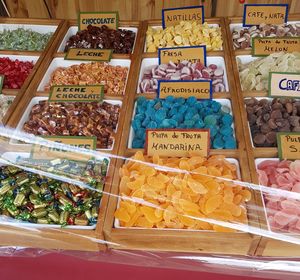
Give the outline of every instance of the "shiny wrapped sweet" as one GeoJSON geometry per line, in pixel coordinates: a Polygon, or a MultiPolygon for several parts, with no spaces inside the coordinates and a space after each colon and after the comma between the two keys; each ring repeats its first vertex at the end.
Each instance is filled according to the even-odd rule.
{"type": "Polygon", "coordinates": [[[282,53],[274,53],[266,57],[256,59],[248,63],[243,64],[239,58],[237,58],[238,69],[239,71],[240,83],[243,91],[250,90],[256,90],[261,91],[268,90],[269,74],[271,72],[285,72],[300,73],[300,52],[288,53],[282,53]]]}
{"type": "Polygon", "coordinates": [[[52,103],[44,100],[33,106],[28,120],[23,127],[24,131],[35,135],[76,136],[97,136],[97,149],[108,149],[112,148],[114,139],[113,134],[116,130],[119,118],[120,106],[111,104],[107,102],[100,103],[96,102],[80,103],[82,102],[66,103],[52,103]]]}
{"type": "Polygon", "coordinates": [[[276,147],[277,143],[276,132],[300,132],[300,101],[293,99],[284,98],[280,99],[276,98],[272,99],[268,99],[264,98],[263,99],[249,98],[250,99],[245,99],[246,109],[249,124],[253,143],[255,147],[276,147]]]}
{"type": "Polygon", "coordinates": [[[237,144],[234,135],[233,122],[233,118],[230,107],[222,104],[216,100],[198,100],[193,96],[191,96],[187,99],[169,96],[165,99],[155,99],[150,100],[142,96],[137,99],[136,104],[135,114],[131,124],[134,133],[132,143],[132,148],[135,149],[144,148],[146,136],[146,129],[202,129],[200,128],[210,129],[210,133],[211,147],[214,149],[236,149],[237,144]]]}
{"type": "Polygon", "coordinates": [[[9,107],[12,103],[14,99],[14,96],[9,96],[1,94],[0,95],[0,124],[7,111],[9,107]]]}
{"type": "MultiPolygon", "coordinates": [[[[300,159],[293,162],[284,160],[285,161],[273,160],[264,160],[258,164],[257,169],[260,184],[266,187],[269,187],[285,191],[300,193],[300,159]]],[[[286,197],[284,194],[272,195],[267,192],[264,192],[264,197],[269,224],[272,230],[276,231],[296,233],[300,234],[300,200],[294,199],[290,197],[286,197]]]]}
{"type": "Polygon", "coordinates": [[[214,64],[211,64],[206,67],[201,62],[193,63],[187,61],[183,61],[177,64],[171,61],[167,64],[163,64],[152,66],[146,68],[143,73],[142,80],[139,85],[141,93],[157,92],[158,86],[158,80],[198,80],[205,79],[212,80],[212,84],[213,92],[225,92],[224,75],[224,69],[214,64]]]}
{"type": "Polygon", "coordinates": [[[32,70],[35,64],[31,61],[21,61],[17,59],[11,59],[8,57],[0,57],[0,75],[4,75],[3,88],[6,89],[20,89],[32,70]]]}
{"type": "MultiPolygon", "coordinates": [[[[72,162],[64,160],[59,163],[54,163],[48,162],[49,167],[51,173],[57,173],[55,168],[63,169],[67,175],[69,170],[76,170],[76,175],[82,177],[82,181],[86,180],[88,185],[91,189],[81,187],[61,181],[39,175],[38,173],[32,173],[13,166],[4,166],[0,167],[0,215],[27,222],[41,224],[53,224],[65,226],[69,225],[86,226],[91,226],[96,224],[99,210],[99,206],[105,181],[106,172],[108,167],[108,160],[104,159],[103,161],[90,161],[87,163],[72,162]]],[[[36,165],[43,165],[46,161],[35,162],[36,165]]]]}
{"type": "Polygon", "coordinates": [[[0,49],[7,50],[12,50],[33,51],[43,51],[45,48],[53,33],[51,32],[45,33],[41,33],[34,31],[30,29],[19,28],[15,30],[3,30],[0,34],[0,49]]]}
{"type": "Polygon", "coordinates": [[[51,86],[58,85],[94,85],[99,84],[104,85],[104,93],[110,95],[123,95],[125,90],[126,82],[128,71],[128,67],[114,66],[107,64],[109,63],[95,62],[88,63],[83,63],[66,67],[60,67],[55,70],[51,75],[50,81],[45,88],[45,90],[49,90],[51,86]]]}
{"type": "Polygon", "coordinates": [[[223,40],[222,42],[221,28],[217,27],[209,26],[207,23],[201,24],[195,21],[181,21],[179,24],[162,29],[161,27],[153,27],[149,26],[146,35],[146,52],[157,52],[158,48],[180,46],[189,46],[206,45],[207,51],[212,51],[221,50],[222,48],[223,40]]]}
{"type": "Polygon", "coordinates": [[[239,27],[234,29],[232,33],[233,43],[235,49],[246,49],[251,47],[252,42],[252,38],[259,37],[295,37],[300,36],[300,23],[294,23],[277,25],[261,23],[260,25],[256,25],[249,27],[251,28],[245,27],[239,27]]]}
{"type": "Polygon", "coordinates": [[[145,156],[139,151],[119,169],[120,179],[119,191],[120,199],[118,207],[115,213],[115,218],[119,220],[120,226],[124,227],[189,229],[196,230],[233,231],[235,230],[218,225],[199,220],[199,218],[209,218],[213,220],[247,224],[247,211],[244,204],[251,199],[251,192],[229,180],[237,180],[237,167],[226,160],[223,155],[211,156],[207,158],[196,156],[188,158],[161,158],[156,155],[152,157],[145,156]],[[166,168],[173,168],[168,172],[166,168]]]}
{"type": "Polygon", "coordinates": [[[130,54],[133,48],[135,39],[135,34],[133,31],[124,29],[111,29],[105,25],[102,25],[101,27],[89,25],[88,24],[87,29],[79,31],[74,35],[69,38],[66,44],[64,51],[67,52],[71,48],[99,49],[112,49],[114,53],[121,54],[130,54]]]}

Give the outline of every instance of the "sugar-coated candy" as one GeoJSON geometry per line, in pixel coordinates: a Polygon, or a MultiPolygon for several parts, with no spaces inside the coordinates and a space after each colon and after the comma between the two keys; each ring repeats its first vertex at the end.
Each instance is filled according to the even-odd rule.
{"type": "Polygon", "coordinates": [[[240,81],[241,86],[243,91],[250,90],[256,90],[261,91],[268,90],[269,72],[300,72],[300,52],[288,53],[274,53],[266,57],[256,59],[248,63],[242,63],[239,57],[237,59],[240,81]]]}
{"type": "Polygon", "coordinates": [[[112,148],[114,139],[112,135],[116,128],[119,120],[120,106],[111,104],[107,102],[99,103],[95,102],[85,103],[78,102],[70,103],[53,103],[46,101],[41,101],[32,107],[28,120],[24,123],[23,128],[24,131],[35,135],[50,135],[73,136],[97,136],[97,149],[107,149],[112,148]]]}
{"type": "Polygon", "coordinates": [[[13,101],[14,97],[13,96],[9,96],[1,94],[0,95],[0,124],[1,122],[1,121],[5,115],[9,107],[13,101]]]}
{"type": "Polygon", "coordinates": [[[221,28],[217,27],[209,26],[207,23],[201,24],[195,21],[181,21],[179,24],[162,29],[161,27],[158,28],[149,26],[147,31],[146,38],[146,46],[147,52],[157,52],[158,48],[178,46],[187,46],[206,45],[207,50],[210,51],[221,50],[223,42],[222,39],[221,28]]]}
{"type": "Polygon", "coordinates": [[[150,100],[143,97],[139,97],[136,102],[136,110],[134,118],[131,125],[134,132],[134,136],[131,144],[133,149],[143,148],[145,141],[145,130],[152,128],[187,128],[191,129],[196,128],[210,128],[211,147],[215,149],[236,149],[236,141],[234,137],[234,131],[232,127],[233,123],[233,118],[230,114],[230,108],[226,106],[222,106],[222,104],[216,100],[209,100],[201,101],[192,96],[186,99],[169,96],[165,99],[156,99],[150,100]]]}
{"type": "Polygon", "coordinates": [[[66,67],[60,67],[55,70],[51,75],[49,83],[45,86],[45,90],[49,90],[51,86],[58,85],[92,85],[99,84],[104,85],[104,93],[110,95],[123,95],[125,90],[126,81],[128,72],[128,67],[116,66],[109,65],[108,63],[96,62],[92,62],[88,63],[83,63],[66,67]]]}
{"type": "Polygon", "coordinates": [[[89,25],[88,24],[87,29],[79,31],[74,35],[69,38],[66,44],[64,51],[67,52],[71,48],[99,49],[112,49],[114,53],[123,54],[130,54],[132,51],[135,39],[135,34],[133,31],[124,29],[111,29],[105,25],[99,26],[101,27],[89,25]]]}
{"type": "MultiPolygon", "coordinates": [[[[187,61],[182,61],[178,63],[169,62],[168,64],[164,64],[153,66],[148,67],[144,70],[143,74],[142,79],[139,85],[140,91],[142,93],[146,93],[157,92],[159,80],[198,80],[207,79],[212,80],[212,84],[213,92],[225,92],[224,74],[224,70],[222,68],[218,68],[215,64],[211,64],[206,67],[200,62],[194,63],[187,61]]],[[[188,101],[192,103],[194,102],[188,101]]]]}
{"type": "Polygon", "coordinates": [[[157,154],[152,157],[144,156],[141,152],[137,152],[132,159],[128,160],[119,170],[120,178],[119,190],[120,200],[118,207],[115,213],[115,218],[119,220],[121,227],[155,228],[159,229],[164,228],[221,231],[235,231],[200,219],[207,218],[219,221],[247,224],[247,211],[244,203],[251,199],[251,192],[228,180],[237,180],[237,174],[236,165],[230,163],[221,155],[215,155],[208,158],[197,156],[186,158],[160,158],[157,154]],[[172,168],[172,172],[163,169],[165,168],[172,168]],[[222,180],[223,176],[227,180],[222,180]]]}
{"type": "Polygon", "coordinates": [[[253,143],[255,147],[276,147],[277,143],[276,132],[300,132],[300,101],[294,99],[282,98],[280,99],[276,98],[269,100],[264,98],[259,100],[255,98],[250,98],[245,100],[247,115],[252,137],[253,143]]]}
{"type": "Polygon", "coordinates": [[[19,158],[17,162],[24,166],[39,169],[43,166],[47,171],[52,170],[52,173],[72,177],[72,179],[78,178],[82,181],[88,184],[89,188],[85,188],[53,179],[29,172],[13,166],[4,166],[0,167],[0,217],[3,216],[31,223],[46,224],[57,224],[63,226],[71,225],[80,226],[91,226],[96,224],[99,210],[99,207],[108,166],[108,159],[86,162],[77,162],[65,160],[55,160],[55,163],[50,161],[41,160],[35,160],[19,158]]]}
{"type": "MultiPolygon", "coordinates": [[[[292,192],[300,193],[300,159],[293,162],[285,160],[284,161],[274,160],[264,160],[258,164],[257,169],[260,184],[264,186],[281,190],[292,192]]],[[[276,231],[296,233],[300,234],[300,200],[285,196],[284,194],[272,195],[266,191],[263,193],[266,207],[269,224],[272,230],[276,231]]]]}
{"type": "Polygon", "coordinates": [[[5,50],[12,50],[33,51],[43,51],[45,48],[49,40],[53,33],[52,32],[44,33],[40,33],[30,29],[18,28],[14,30],[8,30],[4,29],[4,30],[0,32],[0,49],[5,50]]]}
{"type": "Polygon", "coordinates": [[[15,60],[11,59],[7,57],[0,57],[0,75],[4,75],[3,88],[6,89],[20,89],[26,79],[30,73],[34,66],[33,62],[29,61],[21,61],[17,59],[15,60]]]}
{"type": "Polygon", "coordinates": [[[293,23],[277,25],[261,23],[260,25],[256,25],[249,27],[239,27],[234,29],[232,33],[233,43],[235,49],[246,49],[251,47],[252,43],[252,38],[259,37],[295,37],[300,36],[300,23],[293,23]]]}

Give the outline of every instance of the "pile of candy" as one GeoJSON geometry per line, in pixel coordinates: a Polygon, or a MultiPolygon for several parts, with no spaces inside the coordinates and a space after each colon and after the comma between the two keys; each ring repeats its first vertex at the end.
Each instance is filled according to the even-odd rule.
{"type": "Polygon", "coordinates": [[[232,33],[233,43],[235,49],[243,49],[250,48],[252,43],[252,38],[257,37],[291,37],[300,36],[300,23],[290,24],[274,25],[262,23],[258,26],[252,26],[249,28],[240,27],[234,29],[232,33]]]}
{"type": "Polygon", "coordinates": [[[157,99],[149,100],[144,97],[138,97],[136,104],[136,109],[134,118],[132,122],[132,126],[134,133],[132,144],[132,148],[143,148],[144,146],[146,134],[146,129],[167,128],[210,128],[211,146],[215,149],[236,149],[236,141],[234,137],[233,123],[233,119],[230,108],[221,104],[222,103],[212,100],[199,101],[194,97],[189,97],[188,99],[180,98],[176,98],[172,96],[169,96],[165,99],[157,99]]]}
{"type": "Polygon", "coordinates": [[[260,91],[268,89],[269,72],[300,72],[300,52],[296,52],[292,53],[274,53],[266,57],[256,59],[248,63],[242,64],[240,58],[237,58],[237,62],[239,71],[240,81],[242,90],[258,90],[260,91]]]}
{"type": "Polygon", "coordinates": [[[225,91],[224,76],[224,70],[216,65],[211,63],[207,68],[201,62],[193,63],[187,61],[183,61],[177,64],[171,61],[167,64],[162,64],[154,66],[147,67],[143,73],[142,80],[139,85],[141,93],[145,93],[156,92],[158,87],[158,80],[196,80],[207,79],[212,80],[213,90],[215,92],[221,92],[225,91]]]}
{"type": "Polygon", "coordinates": [[[6,89],[20,89],[26,79],[34,66],[33,62],[27,61],[13,60],[7,57],[0,57],[0,75],[4,75],[3,88],[6,89]]]}
{"type": "Polygon", "coordinates": [[[14,97],[12,96],[8,96],[1,94],[0,95],[0,124],[3,117],[4,117],[9,107],[13,101],[14,97]]]}
{"type": "Polygon", "coordinates": [[[156,52],[158,48],[178,46],[187,46],[206,45],[207,51],[212,51],[221,50],[223,42],[222,40],[221,29],[220,27],[213,27],[208,25],[207,23],[201,24],[195,21],[181,21],[180,24],[163,29],[161,28],[154,28],[150,26],[148,27],[146,39],[146,44],[147,52],[156,52]]]}
{"type": "Polygon", "coordinates": [[[50,103],[46,100],[40,102],[32,107],[29,119],[23,126],[24,131],[36,135],[53,135],[76,136],[97,136],[97,149],[108,149],[112,148],[114,139],[112,135],[117,126],[120,112],[120,106],[111,104],[106,102],[100,103],[96,102],[84,103],[77,102],[71,103],[50,103]]]}
{"type": "Polygon", "coordinates": [[[14,50],[35,51],[43,51],[45,48],[49,40],[53,33],[49,32],[50,33],[40,33],[33,31],[30,29],[19,28],[15,30],[5,30],[0,33],[0,49],[14,50]]]}
{"type": "Polygon", "coordinates": [[[120,196],[128,199],[121,200],[118,208],[115,213],[115,218],[120,221],[120,226],[127,227],[156,228],[167,228],[222,231],[235,231],[232,229],[223,227],[216,224],[211,224],[204,221],[198,220],[198,218],[209,218],[218,221],[223,221],[247,224],[247,211],[243,204],[251,199],[251,193],[247,190],[227,180],[222,181],[222,177],[233,180],[237,179],[236,166],[227,161],[224,156],[219,155],[206,158],[196,156],[188,158],[161,158],[157,156],[149,157],[143,155],[142,152],[138,152],[122,166],[119,172],[121,177],[120,181],[119,190],[120,196]],[[176,169],[179,171],[164,171],[163,167],[176,169]]]}
{"type": "Polygon", "coordinates": [[[83,48],[90,49],[88,48],[97,49],[113,49],[113,53],[127,54],[131,54],[134,44],[135,38],[135,34],[133,31],[122,29],[115,30],[109,28],[105,25],[100,27],[88,25],[87,29],[79,31],[74,35],[70,37],[66,44],[64,52],[67,52],[69,48],[83,48]]]}
{"type": "MultiPolygon", "coordinates": [[[[292,192],[300,193],[300,159],[293,162],[289,161],[266,160],[257,165],[257,170],[259,177],[259,182],[261,185],[292,192]]],[[[272,230],[296,233],[300,234],[300,200],[293,199],[284,195],[285,194],[272,195],[265,191],[264,196],[269,224],[272,230]]]]}
{"type": "Polygon", "coordinates": [[[253,141],[254,147],[276,147],[277,145],[276,132],[300,132],[300,101],[293,99],[264,99],[248,98],[250,99],[245,99],[246,109],[249,123],[253,141]]]}
{"type": "Polygon", "coordinates": [[[69,67],[60,67],[55,70],[51,75],[50,80],[48,84],[45,88],[45,90],[49,90],[53,85],[92,85],[99,84],[104,85],[104,93],[110,95],[123,95],[124,93],[128,71],[128,67],[114,66],[110,65],[106,63],[96,62],[92,62],[90,63],[84,63],[77,65],[73,65],[69,67]]]}
{"type": "Polygon", "coordinates": [[[53,179],[44,177],[34,173],[28,172],[13,166],[8,166],[0,167],[0,214],[12,218],[32,223],[45,224],[55,224],[65,226],[70,225],[85,226],[97,224],[98,211],[108,166],[108,159],[101,161],[90,161],[84,164],[77,162],[55,160],[55,163],[48,162],[48,167],[57,170],[63,169],[67,175],[72,169],[78,175],[85,177],[88,184],[91,188],[95,189],[95,191],[53,179]]]}

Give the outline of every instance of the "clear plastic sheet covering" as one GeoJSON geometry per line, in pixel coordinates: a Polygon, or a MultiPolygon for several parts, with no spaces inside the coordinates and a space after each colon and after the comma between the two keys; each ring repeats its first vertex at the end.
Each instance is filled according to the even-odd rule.
{"type": "MultiPolygon", "coordinates": [[[[299,279],[300,271],[300,234],[300,194],[297,187],[300,181],[299,162],[283,162],[276,175],[276,180],[290,168],[288,180],[284,181],[277,187],[273,181],[273,187],[240,181],[240,167],[237,161],[211,155],[209,159],[194,157],[178,160],[167,160],[155,156],[150,158],[144,157],[141,151],[130,157],[123,157],[110,153],[80,148],[51,141],[7,128],[0,127],[0,150],[1,154],[0,185],[0,256],[36,257],[53,252],[57,252],[78,257],[86,260],[143,266],[160,267],[238,275],[243,275],[279,279],[286,277],[290,279],[299,279]],[[284,253],[276,256],[276,252],[284,253]],[[294,189],[290,190],[290,183],[294,189]]],[[[266,180],[266,174],[259,170],[260,180],[266,180]]],[[[273,167],[271,162],[267,164],[261,169],[273,167]]]]}

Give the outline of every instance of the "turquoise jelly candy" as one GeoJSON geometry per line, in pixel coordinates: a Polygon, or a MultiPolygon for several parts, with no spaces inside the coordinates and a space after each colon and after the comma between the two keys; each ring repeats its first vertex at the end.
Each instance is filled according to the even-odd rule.
{"type": "Polygon", "coordinates": [[[216,137],[213,142],[213,148],[216,149],[221,149],[223,148],[225,144],[223,140],[221,139],[223,138],[217,137],[216,137]]]}
{"type": "Polygon", "coordinates": [[[222,116],[222,123],[225,125],[231,125],[233,121],[233,118],[230,114],[226,113],[222,116]]]}
{"type": "Polygon", "coordinates": [[[135,131],[136,131],[141,128],[141,121],[137,119],[134,119],[132,122],[132,126],[134,130],[135,131]]]}
{"type": "Polygon", "coordinates": [[[166,98],[166,102],[171,103],[173,103],[175,101],[175,97],[173,96],[167,96],[166,98]]]}
{"type": "Polygon", "coordinates": [[[216,115],[207,115],[204,119],[204,123],[207,125],[212,126],[216,125],[217,121],[216,117],[214,116],[216,115]]]}
{"type": "Polygon", "coordinates": [[[154,121],[150,121],[148,124],[148,128],[153,129],[157,128],[157,123],[154,121]]]}
{"type": "Polygon", "coordinates": [[[160,122],[166,118],[166,110],[163,108],[161,108],[155,112],[155,120],[158,122],[160,122]]]}
{"type": "Polygon", "coordinates": [[[135,149],[143,148],[144,146],[144,141],[140,139],[135,139],[137,138],[133,139],[132,144],[132,148],[135,149]]]}
{"type": "Polygon", "coordinates": [[[171,125],[170,124],[169,119],[164,119],[161,124],[160,126],[163,128],[170,128],[171,125]]]}
{"type": "Polygon", "coordinates": [[[229,139],[225,141],[225,149],[236,149],[237,145],[236,146],[236,142],[234,138],[230,139],[229,141],[229,139]]]}
{"type": "Polygon", "coordinates": [[[209,128],[210,130],[210,135],[213,139],[217,134],[218,132],[218,127],[217,126],[209,125],[207,126],[206,124],[205,128],[209,128]]]}
{"type": "Polygon", "coordinates": [[[192,96],[188,97],[188,99],[186,101],[186,102],[189,106],[193,106],[197,101],[196,97],[192,96]]]}
{"type": "Polygon", "coordinates": [[[137,138],[143,139],[146,131],[145,130],[144,128],[141,128],[135,132],[137,138]]]}
{"type": "Polygon", "coordinates": [[[223,126],[220,130],[220,132],[221,134],[226,136],[233,135],[233,130],[231,126],[223,126]]]}
{"type": "Polygon", "coordinates": [[[195,128],[203,128],[205,124],[204,123],[202,120],[203,119],[200,119],[196,121],[195,124],[195,128]]]}
{"type": "Polygon", "coordinates": [[[190,120],[185,120],[184,123],[185,124],[187,128],[192,128],[194,126],[195,122],[196,121],[190,120]]]}
{"type": "Polygon", "coordinates": [[[150,117],[147,116],[143,121],[142,124],[143,127],[148,127],[150,121],[151,121],[150,117]]]}
{"type": "Polygon", "coordinates": [[[147,103],[147,101],[146,97],[142,96],[140,96],[139,98],[138,96],[136,103],[137,101],[137,105],[143,105],[146,101],[147,103]]]}

